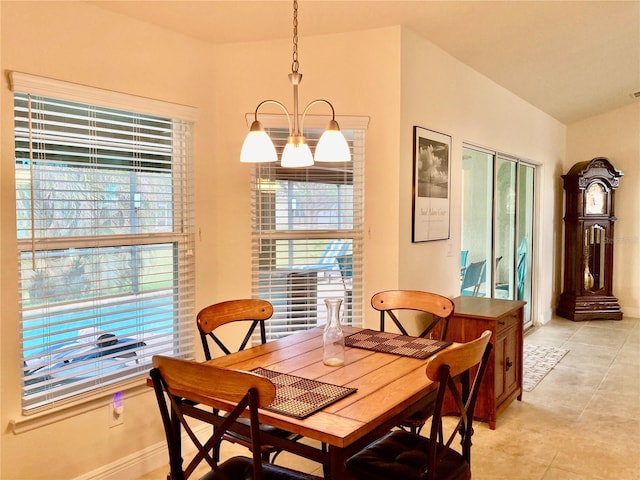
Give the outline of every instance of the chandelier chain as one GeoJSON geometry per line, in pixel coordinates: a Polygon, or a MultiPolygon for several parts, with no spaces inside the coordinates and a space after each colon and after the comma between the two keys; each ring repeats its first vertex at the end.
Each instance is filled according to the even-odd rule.
{"type": "Polygon", "coordinates": [[[302,76],[298,71],[299,67],[298,56],[298,0],[293,0],[293,39],[292,71],[288,76],[293,89],[293,111],[291,115],[283,103],[275,100],[263,100],[256,108],[250,130],[243,144],[241,154],[241,162],[245,163],[266,162],[276,161],[278,155],[272,140],[258,119],[258,112],[262,106],[269,104],[281,108],[285,114],[289,125],[289,133],[286,146],[282,152],[281,165],[285,167],[306,167],[314,164],[314,157],[303,134],[303,123],[308,110],[315,105],[322,103],[328,106],[331,111],[331,119],[327,128],[318,141],[315,154],[315,161],[322,162],[342,162],[351,161],[351,155],[348,145],[335,120],[335,112],[332,104],[324,99],[316,99],[309,103],[300,114],[298,100],[298,89],[302,76]]]}
{"type": "Polygon", "coordinates": [[[298,1],[294,0],[293,3],[294,8],[293,19],[293,53],[292,72],[297,73],[299,68],[298,55],[298,36],[297,32],[298,22],[297,16],[298,6],[298,1]]]}

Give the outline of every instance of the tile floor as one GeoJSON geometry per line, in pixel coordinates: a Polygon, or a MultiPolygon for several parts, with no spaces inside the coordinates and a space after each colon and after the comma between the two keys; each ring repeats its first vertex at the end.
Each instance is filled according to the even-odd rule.
{"type": "MultiPolygon", "coordinates": [[[[621,321],[601,321],[573,322],[557,317],[546,325],[527,332],[524,342],[566,348],[570,351],[533,391],[524,393],[522,402],[514,402],[498,419],[497,429],[492,431],[483,423],[476,423],[472,460],[473,480],[640,480],[640,319],[625,318],[621,321]]],[[[277,463],[321,475],[317,464],[283,453],[277,463]]],[[[168,469],[163,468],[142,476],[139,480],[165,480],[168,469]]],[[[234,454],[237,447],[226,445],[227,455],[234,454]]]]}

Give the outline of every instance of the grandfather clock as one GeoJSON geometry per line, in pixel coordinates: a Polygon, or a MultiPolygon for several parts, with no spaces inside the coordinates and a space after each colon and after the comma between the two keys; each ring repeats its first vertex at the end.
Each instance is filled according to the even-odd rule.
{"type": "Polygon", "coordinates": [[[564,273],[563,290],[556,314],[574,321],[597,319],[622,320],[623,314],[617,299],[612,292],[614,223],[616,219],[614,215],[614,194],[619,185],[619,179],[623,174],[615,168],[607,158],[600,157],[575,164],[563,178],[566,202],[564,221],[565,234],[564,247],[564,273]]]}

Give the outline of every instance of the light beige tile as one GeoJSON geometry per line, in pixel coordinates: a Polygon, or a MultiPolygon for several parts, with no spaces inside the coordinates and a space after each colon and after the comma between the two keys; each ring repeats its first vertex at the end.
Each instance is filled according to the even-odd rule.
{"type": "Polygon", "coordinates": [[[490,452],[490,456],[500,455],[522,459],[546,466],[550,466],[556,454],[557,444],[563,441],[563,431],[550,429],[544,424],[531,424],[530,428],[523,429],[521,424],[519,428],[515,428],[509,424],[502,424],[498,427],[501,431],[491,431],[485,435],[474,435],[473,457],[474,461],[479,457],[490,452]]]}
{"type": "Polygon", "coordinates": [[[595,444],[616,445],[616,454],[634,456],[640,459],[640,452],[638,452],[636,443],[640,435],[640,417],[627,415],[617,409],[609,408],[605,410],[585,410],[575,423],[575,432],[584,440],[590,440],[595,444]]]}
{"type": "Polygon", "coordinates": [[[594,326],[587,325],[574,333],[569,340],[570,343],[581,343],[601,347],[610,347],[618,349],[623,345],[627,338],[629,332],[623,329],[617,329],[611,328],[607,325],[599,325],[594,326]]]}
{"type": "Polygon", "coordinates": [[[614,360],[613,365],[622,365],[625,367],[635,367],[635,372],[629,372],[635,375],[633,376],[640,376],[640,342],[633,342],[627,341],[622,347],[614,360]]]}
{"type": "Polygon", "coordinates": [[[637,480],[640,466],[640,457],[637,453],[630,455],[630,449],[626,448],[622,440],[614,443],[597,439],[595,435],[589,435],[579,438],[574,436],[571,441],[565,442],[558,448],[558,453],[551,466],[586,476],[590,475],[596,478],[601,478],[621,480],[637,480]]]}
{"type": "Polygon", "coordinates": [[[585,409],[585,412],[593,412],[609,414],[610,413],[632,419],[640,419],[640,394],[636,391],[632,393],[621,392],[614,390],[607,391],[606,390],[599,390],[593,397],[585,409]]]}
{"type": "Polygon", "coordinates": [[[514,402],[498,419],[496,433],[507,436],[514,435],[520,436],[530,428],[562,433],[571,428],[584,409],[572,404],[560,405],[556,400],[555,394],[539,394],[538,387],[532,392],[525,392],[522,402],[514,402]]]}
{"type": "Polygon", "coordinates": [[[581,473],[577,473],[553,467],[550,467],[544,475],[542,480],[610,480],[610,477],[605,477],[597,476],[589,474],[581,473]]]}
{"type": "Polygon", "coordinates": [[[524,338],[525,343],[532,343],[541,345],[560,346],[566,341],[570,339],[573,334],[581,328],[581,325],[567,320],[550,320],[552,321],[543,326],[530,329],[525,333],[524,338]]]}
{"type": "Polygon", "coordinates": [[[630,331],[638,326],[638,320],[633,318],[623,318],[623,321],[607,320],[594,320],[584,323],[590,327],[591,327],[630,331]]]}
{"type": "Polygon", "coordinates": [[[602,369],[605,369],[610,367],[619,351],[619,348],[575,342],[572,340],[563,344],[562,348],[570,350],[561,361],[561,366],[570,366],[584,371],[593,372],[598,368],[604,373],[602,369]]]}
{"type": "Polygon", "coordinates": [[[536,459],[529,456],[516,456],[494,449],[488,449],[475,443],[473,448],[471,468],[472,474],[474,480],[541,480],[549,466],[538,463],[536,459]]]}

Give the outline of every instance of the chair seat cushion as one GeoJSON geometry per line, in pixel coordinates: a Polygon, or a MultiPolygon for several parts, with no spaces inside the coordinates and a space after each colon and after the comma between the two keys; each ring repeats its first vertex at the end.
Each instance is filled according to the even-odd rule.
{"type": "Polygon", "coordinates": [[[438,391],[434,390],[422,400],[422,407],[416,412],[415,412],[410,416],[403,419],[398,425],[402,427],[416,428],[417,429],[423,427],[426,421],[434,415],[435,411],[435,407],[438,391]]]}
{"type": "MultiPolygon", "coordinates": [[[[254,480],[253,469],[253,459],[242,456],[237,456],[229,459],[220,465],[222,472],[211,471],[201,478],[201,480],[254,480]]],[[[263,471],[263,480],[318,480],[318,477],[300,472],[295,471],[279,466],[271,464],[263,463],[262,469],[263,471]]]]}
{"type": "Polygon", "coordinates": [[[415,412],[410,416],[403,419],[399,424],[401,426],[417,428],[423,426],[429,418],[433,416],[435,408],[435,399],[437,392],[436,391],[428,397],[429,402],[416,412],[415,412]]]}
{"type": "MultiPolygon", "coordinates": [[[[391,479],[414,480],[423,480],[427,478],[428,452],[430,439],[408,432],[400,430],[395,430],[367,447],[352,457],[347,462],[347,470],[356,478],[364,480],[387,480],[391,479]]],[[[470,469],[468,464],[458,452],[438,444],[437,449],[437,455],[443,454],[437,466],[435,478],[439,480],[454,480],[470,478],[470,469]]]]}

